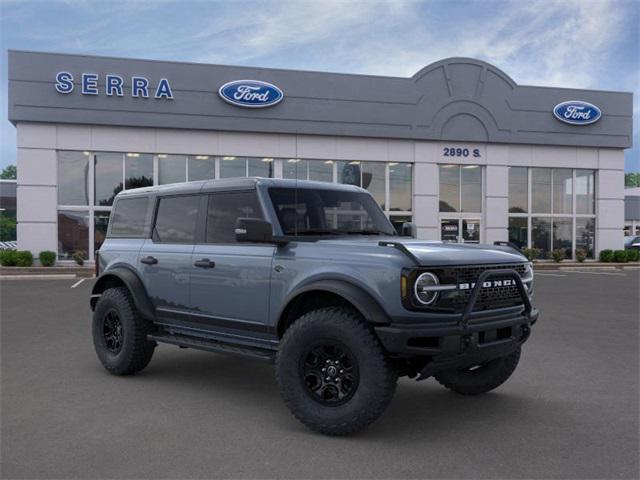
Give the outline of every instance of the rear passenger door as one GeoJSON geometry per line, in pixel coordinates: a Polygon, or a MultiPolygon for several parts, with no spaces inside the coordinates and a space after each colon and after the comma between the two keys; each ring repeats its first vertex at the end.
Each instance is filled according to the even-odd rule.
{"type": "Polygon", "coordinates": [[[201,199],[199,195],[160,196],[157,204],[154,224],[152,230],[152,238],[145,241],[138,258],[139,266],[147,292],[156,310],[158,320],[173,323],[188,320],[191,258],[197,233],[197,221],[201,199]]]}
{"type": "Polygon", "coordinates": [[[235,224],[238,217],[264,218],[256,190],[213,193],[208,195],[204,242],[196,245],[192,255],[191,286],[192,319],[208,330],[216,332],[219,336],[241,341],[242,337],[261,338],[268,343],[274,330],[268,324],[271,269],[275,246],[270,244],[237,243],[235,237],[235,224]]]}

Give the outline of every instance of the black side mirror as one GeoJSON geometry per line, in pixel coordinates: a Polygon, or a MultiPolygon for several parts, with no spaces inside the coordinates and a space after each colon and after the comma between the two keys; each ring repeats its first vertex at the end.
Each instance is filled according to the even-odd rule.
{"type": "Polygon", "coordinates": [[[269,222],[261,219],[253,218],[238,218],[236,222],[235,233],[237,242],[269,243],[273,241],[273,233],[272,224],[269,222]]]}
{"type": "Polygon", "coordinates": [[[405,222],[404,224],[403,222],[401,229],[400,236],[405,237],[410,237],[415,238],[416,234],[416,228],[415,224],[409,222],[405,222]]]}

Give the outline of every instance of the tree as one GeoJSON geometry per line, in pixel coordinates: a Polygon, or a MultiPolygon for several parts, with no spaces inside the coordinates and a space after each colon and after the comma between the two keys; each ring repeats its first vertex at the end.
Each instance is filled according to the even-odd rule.
{"type": "Polygon", "coordinates": [[[625,176],[625,187],[627,188],[640,187],[640,172],[636,172],[634,173],[626,173],[625,176]]]}
{"type": "Polygon", "coordinates": [[[5,167],[0,174],[0,178],[3,179],[16,179],[17,171],[16,166],[14,165],[10,165],[6,167],[5,167]]]}

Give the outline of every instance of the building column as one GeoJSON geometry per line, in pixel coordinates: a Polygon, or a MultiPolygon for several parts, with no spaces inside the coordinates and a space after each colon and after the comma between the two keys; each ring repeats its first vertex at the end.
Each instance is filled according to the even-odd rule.
{"type": "Polygon", "coordinates": [[[509,175],[507,166],[488,165],[486,168],[485,179],[484,215],[485,223],[485,232],[484,243],[491,244],[496,241],[508,241],[508,187],[509,175]]]}
{"type": "Polygon", "coordinates": [[[19,250],[29,250],[37,257],[40,251],[47,250],[57,252],[57,171],[56,148],[56,127],[52,125],[30,124],[19,124],[17,126],[17,244],[19,250]]]}
{"type": "Polygon", "coordinates": [[[431,163],[435,157],[435,145],[430,143],[423,143],[421,142],[416,144],[416,152],[413,176],[413,199],[414,221],[417,228],[417,238],[427,240],[440,240],[439,221],[439,172],[437,163],[431,163]]]}
{"type": "Polygon", "coordinates": [[[624,150],[612,149],[599,149],[598,169],[596,183],[596,258],[598,258],[599,252],[605,249],[615,250],[624,248],[624,159],[624,150]]]}

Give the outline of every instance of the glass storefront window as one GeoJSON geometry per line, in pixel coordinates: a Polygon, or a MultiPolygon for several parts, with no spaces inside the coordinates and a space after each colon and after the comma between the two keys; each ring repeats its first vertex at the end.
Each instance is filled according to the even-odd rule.
{"type": "Polygon", "coordinates": [[[385,178],[386,164],[382,162],[361,162],[362,182],[362,187],[368,190],[373,196],[381,208],[385,209],[385,178]]]}
{"type": "Polygon", "coordinates": [[[575,231],[576,245],[576,249],[584,249],[587,253],[587,258],[594,258],[595,244],[595,218],[576,218],[576,227],[575,231]]]}
{"type": "Polygon", "coordinates": [[[110,212],[106,211],[94,211],[94,252],[97,252],[104,241],[105,240],[110,216],[110,212]]]}
{"type": "Polygon", "coordinates": [[[252,177],[256,176],[258,177],[271,178],[273,175],[273,166],[274,158],[247,158],[248,165],[247,170],[247,176],[252,177]]]}
{"type": "Polygon", "coordinates": [[[115,195],[123,189],[123,153],[95,153],[94,179],[95,183],[94,204],[101,206],[112,206],[115,195]]]}
{"type": "Polygon", "coordinates": [[[540,250],[540,258],[544,259],[549,258],[551,247],[551,218],[539,217],[534,217],[530,220],[532,221],[531,234],[532,247],[540,250]]]}
{"type": "Polygon", "coordinates": [[[456,212],[460,211],[460,170],[459,166],[453,165],[439,165],[439,175],[440,195],[439,208],[440,212],[456,212]]]}
{"type": "Polygon", "coordinates": [[[313,160],[307,160],[308,170],[308,180],[329,182],[333,182],[333,161],[313,160]]]}
{"type": "Polygon", "coordinates": [[[389,164],[389,209],[392,211],[411,211],[412,201],[412,164],[408,163],[397,163],[393,162],[389,164]]]}
{"type": "Polygon", "coordinates": [[[404,223],[410,223],[412,222],[412,218],[411,216],[399,215],[393,215],[389,217],[389,218],[395,229],[398,234],[401,235],[402,233],[402,227],[404,223]]]}
{"type": "Polygon", "coordinates": [[[79,252],[84,252],[84,258],[88,260],[89,250],[89,211],[80,211],[60,210],[58,213],[58,255],[60,259],[72,259],[74,253],[79,252]]]}
{"type": "Polygon", "coordinates": [[[307,167],[308,169],[307,161],[299,159],[289,159],[283,161],[283,178],[290,179],[307,180],[308,172],[307,167]]]}
{"type": "Polygon", "coordinates": [[[547,168],[531,168],[532,201],[531,210],[534,213],[551,213],[551,180],[552,176],[551,169],[547,168]]]}
{"type": "Polygon", "coordinates": [[[226,156],[221,158],[220,163],[220,174],[221,178],[242,177],[246,177],[246,159],[242,157],[226,156]]]}
{"type": "Polygon", "coordinates": [[[509,213],[524,213],[528,212],[528,169],[525,167],[509,167],[509,213]]]}
{"type": "Polygon", "coordinates": [[[461,212],[482,212],[482,170],[480,166],[476,165],[466,165],[461,167],[461,212]]]}
{"type": "Polygon", "coordinates": [[[572,218],[559,218],[555,217],[552,221],[553,228],[552,232],[553,236],[553,249],[560,249],[564,251],[566,258],[572,258],[573,255],[572,250],[572,233],[573,227],[572,222],[572,218]]]}
{"type": "Polygon", "coordinates": [[[509,242],[513,243],[518,247],[522,249],[527,247],[528,243],[528,219],[523,217],[510,217],[509,220],[509,242]]]}
{"type": "Polygon", "coordinates": [[[193,181],[215,179],[215,158],[212,156],[204,155],[188,156],[188,181],[193,181]]]}
{"type": "Polygon", "coordinates": [[[89,166],[90,152],[62,151],[58,153],[58,204],[63,205],[88,205],[89,201],[89,166]]]}
{"type": "Polygon", "coordinates": [[[186,157],[181,155],[168,155],[162,154],[158,156],[158,182],[160,185],[173,183],[184,182],[186,179],[186,157]]]}
{"type": "Polygon", "coordinates": [[[153,185],[153,155],[148,154],[130,153],[125,153],[125,188],[130,189],[144,187],[153,185]]]}
{"type": "Polygon", "coordinates": [[[337,162],[338,176],[338,183],[358,186],[362,186],[361,181],[361,162],[357,161],[341,161],[337,162]]]}
{"type": "Polygon", "coordinates": [[[573,182],[573,171],[570,169],[553,169],[553,213],[558,214],[572,214],[572,202],[573,190],[572,186],[573,182]]]}
{"type": "Polygon", "coordinates": [[[595,172],[592,170],[575,170],[575,186],[576,208],[576,214],[595,214],[595,172]]]}

